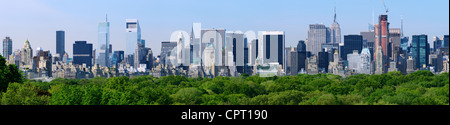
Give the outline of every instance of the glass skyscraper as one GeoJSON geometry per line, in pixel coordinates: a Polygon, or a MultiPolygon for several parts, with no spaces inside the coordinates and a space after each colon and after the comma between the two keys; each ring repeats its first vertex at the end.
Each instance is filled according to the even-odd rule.
{"type": "Polygon", "coordinates": [[[93,49],[92,44],[89,44],[85,41],[75,41],[75,44],[73,44],[73,64],[76,64],[81,65],[86,64],[86,67],[91,67],[92,65],[92,53],[93,49]]]}
{"type": "Polygon", "coordinates": [[[109,23],[106,18],[105,22],[100,22],[98,25],[98,42],[96,52],[96,63],[102,66],[109,66],[109,54],[110,50],[109,46],[110,38],[110,23],[109,23]]]}
{"type": "Polygon", "coordinates": [[[56,31],[56,54],[60,54],[59,55],[61,58],[65,53],[65,31],[61,31],[63,30],[59,31],[56,31]]]}
{"type": "Polygon", "coordinates": [[[126,50],[125,54],[127,55],[131,55],[134,54],[135,50],[136,44],[141,44],[145,45],[141,39],[141,31],[139,23],[137,19],[127,19],[126,22],[126,50]]]}
{"type": "Polygon", "coordinates": [[[429,62],[428,58],[430,53],[430,48],[427,35],[413,35],[411,46],[411,50],[412,56],[415,62],[415,67],[416,69],[420,69],[424,67],[424,66],[428,66],[429,62]]]}

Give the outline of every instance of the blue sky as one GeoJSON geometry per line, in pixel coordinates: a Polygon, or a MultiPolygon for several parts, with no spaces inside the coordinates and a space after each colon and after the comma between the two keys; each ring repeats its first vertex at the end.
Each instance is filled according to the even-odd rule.
{"type": "MultiPolygon", "coordinates": [[[[25,41],[28,37],[33,49],[41,47],[54,53],[56,49],[56,30],[66,30],[66,51],[72,57],[72,44],[77,40],[84,40],[97,45],[97,28],[98,22],[105,20],[105,15],[108,14],[108,20],[111,24],[111,41],[114,50],[125,50],[125,19],[139,19],[142,30],[142,38],[146,40],[146,45],[159,54],[161,46],[160,42],[170,40],[171,33],[178,30],[184,30],[190,32],[193,22],[202,22],[202,28],[223,28],[234,31],[236,30],[245,31],[281,30],[286,32],[286,46],[295,46],[297,41],[306,39],[309,24],[320,23],[330,26],[333,20],[334,6],[337,6],[337,21],[341,24],[342,35],[357,34],[368,29],[368,25],[373,20],[372,12],[374,12],[376,23],[378,15],[385,13],[382,0],[90,0],[89,0],[1,0],[0,5],[0,38],[10,36],[13,41],[13,50],[22,48],[25,41]]],[[[441,36],[449,34],[449,0],[385,0],[390,11],[389,20],[391,28],[400,28],[401,16],[404,20],[404,29],[405,35],[410,36],[418,34],[428,34],[430,43],[433,36],[441,36]]]]}

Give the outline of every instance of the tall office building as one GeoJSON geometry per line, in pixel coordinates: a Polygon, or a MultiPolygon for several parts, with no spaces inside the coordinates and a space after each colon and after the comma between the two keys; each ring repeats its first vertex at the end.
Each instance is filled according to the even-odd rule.
{"type": "Polygon", "coordinates": [[[372,74],[370,73],[371,71],[371,58],[374,56],[371,56],[370,50],[368,48],[364,48],[361,53],[360,55],[361,59],[361,63],[359,64],[360,66],[358,69],[358,73],[365,74],[372,74]]]}
{"type": "Polygon", "coordinates": [[[192,55],[191,60],[192,58],[192,63],[194,66],[198,66],[200,65],[201,57],[200,49],[201,47],[201,23],[193,23],[193,25],[191,33],[192,51],[192,55]]]}
{"type": "Polygon", "coordinates": [[[12,39],[11,41],[10,37],[5,37],[7,38],[3,39],[3,58],[4,56],[7,60],[9,59],[9,55],[11,55],[13,51],[12,48],[12,39]]]}
{"type": "Polygon", "coordinates": [[[200,50],[201,56],[201,62],[204,67],[206,63],[210,64],[214,64],[214,66],[225,66],[225,48],[224,50],[225,44],[225,29],[202,29],[201,32],[201,46],[200,50]],[[208,47],[208,51],[204,51],[207,49],[208,47]],[[211,53],[212,54],[214,55],[212,57],[211,53]],[[208,56],[210,57],[205,57],[208,56]]]}
{"type": "Polygon", "coordinates": [[[297,45],[297,51],[300,52],[306,52],[306,46],[305,41],[301,40],[300,40],[297,45]]]}
{"type": "Polygon", "coordinates": [[[442,41],[439,37],[435,36],[433,38],[433,50],[436,51],[441,48],[442,48],[442,41]]]}
{"type": "Polygon", "coordinates": [[[283,66],[284,69],[286,65],[284,61],[285,36],[283,31],[262,31],[259,35],[259,40],[261,40],[259,47],[260,47],[259,51],[259,57],[262,57],[262,64],[277,63],[283,66]]]}
{"type": "Polygon", "coordinates": [[[446,53],[449,53],[449,35],[444,35],[444,37],[443,41],[444,41],[442,46],[442,50],[446,53]]]}
{"type": "Polygon", "coordinates": [[[358,53],[360,53],[363,47],[363,37],[360,35],[345,35],[344,38],[344,46],[342,51],[341,49],[341,57],[343,60],[347,60],[347,54],[349,54],[353,53],[354,50],[358,50],[358,53]]]}
{"type": "Polygon", "coordinates": [[[161,49],[160,60],[160,64],[169,65],[174,65],[169,63],[171,62],[169,60],[168,62],[168,58],[171,54],[172,50],[177,47],[177,43],[176,42],[164,41],[162,42],[161,43],[161,49]]]}
{"type": "MultiPolygon", "coordinates": [[[[370,53],[373,54],[375,51],[375,32],[373,31],[368,31],[366,32],[361,32],[360,34],[363,38],[363,48],[368,48],[370,53]]],[[[374,60],[374,58],[372,55],[371,60],[374,60]]]]}
{"type": "MultiPolygon", "coordinates": [[[[244,73],[244,49],[245,45],[244,40],[244,34],[240,32],[230,32],[226,33],[226,45],[227,43],[225,50],[226,48],[227,53],[231,52],[232,54],[232,60],[225,61],[228,62],[233,62],[233,64],[228,64],[228,66],[236,66],[237,71],[240,73],[244,73]]],[[[226,59],[228,59],[227,57],[226,59]]]]}
{"type": "Polygon", "coordinates": [[[135,50],[136,44],[143,44],[145,47],[145,42],[144,44],[141,38],[141,31],[139,23],[137,19],[127,19],[126,22],[126,50],[125,54],[128,55],[133,55],[135,50]]]}
{"type": "Polygon", "coordinates": [[[318,59],[318,68],[319,72],[326,73],[328,73],[329,59],[329,53],[325,51],[321,51],[323,52],[319,52],[318,59]]]}
{"type": "Polygon", "coordinates": [[[328,39],[327,32],[328,28],[325,25],[321,24],[311,24],[310,26],[309,24],[308,36],[308,40],[306,44],[307,46],[307,51],[309,51],[312,53],[310,54],[317,55],[322,49],[322,44],[328,43],[327,42],[327,37],[328,39]]]}
{"type": "Polygon", "coordinates": [[[390,43],[389,41],[390,49],[388,51],[389,58],[394,61],[397,62],[398,51],[395,51],[401,49],[401,29],[399,28],[393,28],[389,30],[390,43]]]}
{"type": "Polygon", "coordinates": [[[114,51],[112,55],[111,64],[111,66],[115,66],[119,63],[120,63],[124,60],[125,56],[124,51],[114,51]]]}
{"type": "Polygon", "coordinates": [[[92,66],[93,54],[93,48],[92,44],[89,43],[89,44],[85,41],[75,41],[75,42],[73,45],[73,64],[81,65],[85,64],[87,68],[92,66]]]}
{"type": "Polygon", "coordinates": [[[427,67],[429,63],[429,59],[428,58],[430,54],[430,49],[427,35],[413,35],[411,46],[411,53],[413,58],[415,62],[415,68],[418,69],[426,68],[427,67]]]}
{"type": "Polygon", "coordinates": [[[65,31],[59,30],[61,31],[56,31],[56,54],[60,56],[58,57],[62,57],[66,52],[65,51],[65,31]]]}
{"type": "Polygon", "coordinates": [[[449,35],[444,35],[444,42],[442,46],[446,48],[449,48],[449,35]]]}
{"type": "MultiPolygon", "coordinates": [[[[388,64],[388,56],[389,58],[388,52],[389,38],[390,40],[389,28],[388,15],[380,15],[378,24],[375,25],[375,50],[378,50],[376,49],[381,48],[385,60],[381,61],[382,63],[383,61],[383,67],[389,67],[388,64]]],[[[375,60],[376,58],[378,53],[377,52],[374,54],[375,60]]]]}
{"type": "Polygon", "coordinates": [[[103,22],[100,22],[98,25],[98,42],[96,51],[95,55],[98,56],[94,58],[96,58],[96,63],[102,66],[110,67],[109,66],[109,60],[110,46],[109,48],[110,42],[110,24],[107,19],[103,22]]]}
{"type": "Polygon", "coordinates": [[[386,60],[385,59],[386,57],[383,52],[381,47],[378,47],[376,50],[374,55],[376,55],[375,60],[375,74],[382,74],[387,72],[387,67],[385,67],[385,64],[384,66],[386,60]]]}
{"type": "Polygon", "coordinates": [[[330,35],[331,40],[330,41],[332,42],[329,42],[333,44],[337,44],[341,43],[341,29],[339,23],[335,20],[337,19],[336,8],[335,9],[334,20],[332,24],[331,23],[330,32],[331,37],[330,35]]]}

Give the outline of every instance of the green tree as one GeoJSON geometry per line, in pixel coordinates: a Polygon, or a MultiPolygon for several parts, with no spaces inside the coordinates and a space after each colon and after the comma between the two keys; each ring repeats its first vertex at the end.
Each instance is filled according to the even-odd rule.
{"type": "Polygon", "coordinates": [[[13,64],[7,65],[6,64],[6,58],[0,55],[0,92],[5,92],[8,87],[9,83],[13,83],[15,82],[19,83],[23,83],[23,79],[24,79],[22,75],[17,66],[13,64]]]}
{"type": "Polygon", "coordinates": [[[176,93],[170,96],[174,101],[174,104],[179,105],[197,105],[201,103],[201,101],[202,91],[196,88],[185,88],[181,89],[176,93]]]}
{"type": "Polygon", "coordinates": [[[49,103],[49,99],[48,95],[39,95],[38,92],[39,91],[38,87],[29,84],[11,83],[8,87],[7,91],[6,92],[2,94],[1,103],[3,105],[46,105],[49,103]]]}

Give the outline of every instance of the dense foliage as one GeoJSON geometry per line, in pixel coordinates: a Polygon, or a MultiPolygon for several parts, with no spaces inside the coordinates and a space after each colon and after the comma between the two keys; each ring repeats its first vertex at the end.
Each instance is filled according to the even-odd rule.
{"type": "Polygon", "coordinates": [[[392,72],[380,75],[366,75],[362,74],[343,78],[339,76],[330,74],[304,75],[276,77],[264,77],[243,75],[240,77],[218,77],[213,79],[207,78],[188,78],[180,76],[169,76],[158,78],[150,76],[141,76],[131,79],[127,77],[99,78],[76,80],[58,78],[50,82],[46,82],[27,80],[22,83],[13,83],[9,84],[7,91],[0,93],[1,105],[449,105],[449,73],[435,75],[428,71],[419,71],[405,76],[399,72],[392,72]]]}
{"type": "Polygon", "coordinates": [[[21,83],[23,79],[21,74],[16,65],[6,65],[6,59],[2,56],[0,54],[0,92],[5,92],[8,87],[9,83],[13,83],[16,82],[21,83]]]}

